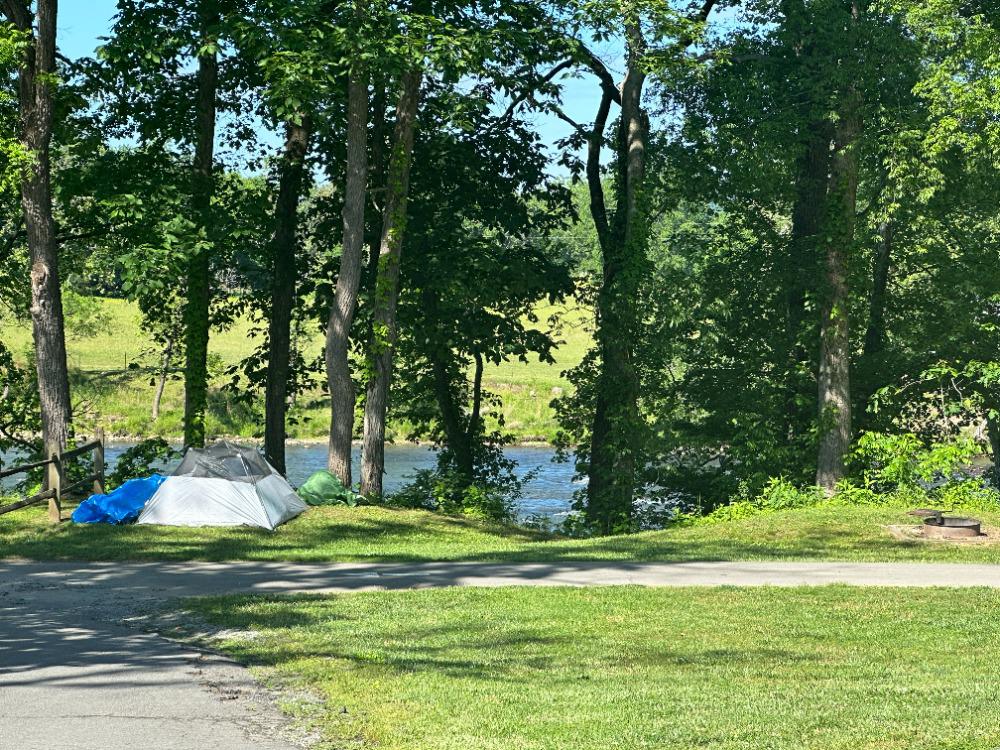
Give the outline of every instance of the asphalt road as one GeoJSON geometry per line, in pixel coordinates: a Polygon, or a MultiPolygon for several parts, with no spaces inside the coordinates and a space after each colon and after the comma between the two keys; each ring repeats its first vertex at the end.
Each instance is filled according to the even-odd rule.
{"type": "Polygon", "coordinates": [[[715,586],[790,586],[839,584],[873,586],[983,586],[1000,588],[1000,566],[902,563],[766,562],[646,563],[515,563],[297,564],[275,563],[44,563],[0,560],[0,748],[27,750],[198,750],[293,749],[309,741],[289,728],[268,695],[239,666],[144,631],[142,613],[173,598],[229,593],[319,593],[446,586],[572,585],[715,586]]]}

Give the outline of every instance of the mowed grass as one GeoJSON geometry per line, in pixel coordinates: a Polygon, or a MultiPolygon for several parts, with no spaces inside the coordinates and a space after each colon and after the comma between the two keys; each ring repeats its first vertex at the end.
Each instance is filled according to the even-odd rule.
{"type": "MultiPolygon", "coordinates": [[[[136,305],[122,300],[104,299],[99,301],[103,327],[96,335],[84,337],[70,333],[67,344],[77,419],[86,430],[97,424],[120,436],[181,436],[183,425],[183,385],[177,378],[167,383],[158,421],[151,418],[154,373],[162,354],[140,327],[141,315],[136,305]]],[[[507,429],[521,440],[552,440],[557,428],[550,402],[568,387],[562,373],[579,363],[591,345],[590,314],[575,304],[555,307],[547,305],[537,308],[538,328],[545,330],[555,324],[558,346],[555,365],[534,360],[489,365],[483,377],[486,389],[500,396],[507,429]]],[[[248,320],[240,320],[226,330],[213,333],[210,343],[213,377],[207,428],[212,436],[260,437],[263,423],[261,399],[249,405],[238,402],[221,387],[229,380],[223,370],[249,356],[259,343],[248,320]]],[[[328,403],[320,383],[314,390],[301,396],[290,412],[289,436],[294,439],[325,439],[328,427],[328,403]]],[[[0,339],[24,363],[32,345],[30,322],[0,319],[0,339]]],[[[323,343],[322,331],[307,332],[304,346],[307,359],[321,355],[323,343]]],[[[406,426],[394,425],[398,432],[406,426]]]]}
{"type": "MultiPolygon", "coordinates": [[[[0,556],[37,559],[214,561],[239,560],[318,562],[351,561],[432,561],[443,560],[549,562],[591,560],[636,561],[789,560],[922,561],[1000,563],[1000,543],[976,544],[895,539],[884,526],[914,522],[903,510],[865,507],[797,509],[728,522],[590,539],[570,539],[463,518],[425,512],[371,507],[316,507],[273,532],[243,528],[179,528],[148,526],[48,525],[44,508],[27,509],[0,516],[0,556]]],[[[997,540],[1000,513],[978,513],[997,540]]]]}
{"type": "Polygon", "coordinates": [[[284,707],[321,731],[328,748],[378,747],[384,750],[692,750],[699,747],[714,750],[986,750],[1000,746],[1000,663],[992,656],[1000,646],[1000,592],[989,590],[906,590],[845,588],[647,589],[620,587],[572,589],[448,589],[284,599],[218,598],[189,603],[197,615],[228,632],[217,645],[290,695],[284,707]],[[316,695],[318,703],[302,700],[303,691],[316,695]]]}

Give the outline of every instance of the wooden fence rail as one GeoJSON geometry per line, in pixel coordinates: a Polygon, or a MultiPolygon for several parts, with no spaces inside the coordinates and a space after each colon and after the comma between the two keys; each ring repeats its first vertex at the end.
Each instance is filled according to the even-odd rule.
{"type": "Polygon", "coordinates": [[[0,479],[26,472],[39,468],[46,467],[46,489],[34,495],[0,507],[0,515],[33,505],[48,500],[49,522],[58,523],[62,520],[62,500],[70,497],[89,485],[95,495],[105,491],[105,455],[103,430],[97,429],[93,440],[69,450],[61,451],[56,447],[49,448],[48,459],[13,467],[0,471],[0,479]],[[93,473],[68,485],[67,469],[71,461],[92,452],[93,473]]]}

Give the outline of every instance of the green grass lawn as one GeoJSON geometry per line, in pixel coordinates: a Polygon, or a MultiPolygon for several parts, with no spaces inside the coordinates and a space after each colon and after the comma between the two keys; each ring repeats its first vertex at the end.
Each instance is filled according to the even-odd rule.
{"type": "Polygon", "coordinates": [[[576,589],[448,589],[284,599],[220,598],[189,603],[198,616],[230,632],[217,645],[290,695],[284,707],[321,731],[328,748],[378,747],[384,750],[633,750],[891,750],[986,750],[1000,746],[1000,666],[993,656],[1000,646],[1000,592],[981,590],[899,590],[833,587],[794,589],[646,589],[623,587],[576,589]],[[303,693],[316,695],[318,702],[303,701],[303,693]]]}
{"type": "MultiPolygon", "coordinates": [[[[183,389],[179,381],[168,382],[159,419],[154,423],[150,414],[154,389],[151,379],[161,357],[150,339],[140,329],[140,312],[134,304],[122,300],[106,299],[99,301],[104,330],[86,338],[70,332],[67,345],[78,422],[87,429],[96,424],[119,436],[182,435],[183,389]]],[[[552,440],[557,429],[550,403],[553,397],[568,386],[561,373],[578,364],[591,344],[587,312],[575,305],[557,307],[543,306],[538,309],[539,327],[547,328],[549,317],[558,317],[556,364],[510,362],[488,367],[484,375],[485,388],[500,395],[507,429],[521,440],[552,440]]],[[[244,320],[221,332],[213,332],[209,347],[216,372],[206,427],[211,434],[258,438],[264,422],[260,404],[248,406],[237,403],[219,388],[226,380],[221,371],[251,353],[258,343],[251,335],[251,325],[244,320]]],[[[301,398],[290,413],[295,422],[289,425],[289,436],[294,439],[326,438],[328,427],[328,406],[321,387],[301,398]]],[[[31,347],[30,322],[0,319],[0,338],[23,363],[31,347]]],[[[306,354],[314,357],[322,351],[322,335],[318,331],[309,338],[306,354]]]]}
{"type": "MultiPolygon", "coordinates": [[[[883,528],[885,524],[912,523],[902,510],[867,507],[798,509],[733,521],[630,535],[588,539],[555,538],[530,531],[426,512],[366,507],[357,508],[331,507],[313,509],[274,532],[240,528],[177,528],[146,526],[79,526],[67,522],[55,528],[47,524],[44,508],[37,507],[0,516],[0,557],[21,557],[37,559],[142,560],[408,561],[461,560],[502,561],[620,560],[627,561],[742,560],[816,560],[1000,562],[1000,544],[980,545],[896,540],[883,528]]],[[[989,526],[1000,527],[1000,511],[978,514],[989,526]]]]}

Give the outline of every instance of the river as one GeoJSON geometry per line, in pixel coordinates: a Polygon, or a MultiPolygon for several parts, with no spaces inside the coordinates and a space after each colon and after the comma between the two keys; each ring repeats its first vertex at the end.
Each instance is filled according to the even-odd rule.
{"type": "MultiPolygon", "coordinates": [[[[537,474],[525,485],[523,496],[517,507],[518,516],[523,519],[535,515],[547,516],[558,522],[569,511],[573,493],[583,485],[573,481],[573,463],[553,463],[555,452],[551,447],[511,446],[504,451],[507,456],[517,462],[517,475],[522,476],[535,469],[537,474]]],[[[416,470],[433,468],[435,464],[435,452],[428,447],[409,444],[389,444],[385,451],[386,474],[383,487],[387,493],[398,490],[408,482],[416,470]]],[[[295,486],[299,486],[315,471],[326,467],[326,446],[321,444],[289,444],[286,450],[286,463],[289,481],[295,486]]],[[[106,455],[110,471],[119,455],[134,443],[110,441],[106,447],[106,455]]],[[[359,471],[360,463],[359,446],[354,449],[355,477],[359,471]]],[[[172,469],[174,464],[163,466],[164,471],[172,469]]]]}

